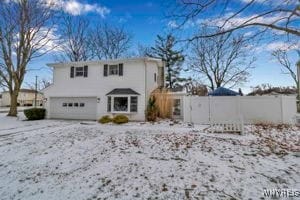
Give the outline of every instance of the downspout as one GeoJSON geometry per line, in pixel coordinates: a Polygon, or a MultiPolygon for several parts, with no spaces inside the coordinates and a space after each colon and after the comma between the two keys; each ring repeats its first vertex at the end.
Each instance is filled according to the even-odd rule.
{"type": "Polygon", "coordinates": [[[300,107],[299,105],[300,101],[299,103],[300,99],[300,61],[298,61],[296,65],[297,69],[297,81],[298,79],[297,87],[298,91],[297,90],[297,94],[298,92],[296,102],[297,108],[297,113],[298,113],[300,112],[299,107],[300,107]]]}
{"type": "MultiPolygon", "coordinates": [[[[144,80],[145,86],[144,84],[145,89],[144,87],[145,91],[145,107],[144,114],[146,115],[147,103],[148,98],[147,89],[147,65],[146,58],[144,58],[145,71],[144,75],[145,81],[144,80]]],[[[145,117],[146,120],[146,116],[145,117]]]]}

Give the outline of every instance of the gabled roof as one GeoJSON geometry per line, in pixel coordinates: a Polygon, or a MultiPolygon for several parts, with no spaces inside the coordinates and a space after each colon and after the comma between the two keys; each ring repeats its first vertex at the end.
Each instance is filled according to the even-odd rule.
{"type": "Polygon", "coordinates": [[[114,89],[105,95],[140,95],[140,94],[130,88],[116,88],[114,89]]]}
{"type": "MultiPolygon", "coordinates": [[[[19,92],[28,93],[35,93],[35,92],[39,93],[41,92],[31,89],[25,89],[23,88],[19,90],[19,92]]],[[[8,91],[3,91],[3,93],[8,93],[8,91]]]]}
{"type": "Polygon", "coordinates": [[[213,91],[208,93],[209,96],[236,96],[240,95],[239,93],[229,89],[222,87],[220,87],[218,88],[213,91]]]}

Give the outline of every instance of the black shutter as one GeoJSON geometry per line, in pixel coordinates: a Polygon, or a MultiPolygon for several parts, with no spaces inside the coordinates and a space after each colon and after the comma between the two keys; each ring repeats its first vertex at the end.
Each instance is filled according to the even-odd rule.
{"type": "Polygon", "coordinates": [[[73,65],[70,69],[70,77],[73,78],[74,78],[74,67],[73,65]]]}
{"type": "Polygon", "coordinates": [[[104,66],[104,76],[107,76],[108,74],[108,65],[106,63],[104,66]]]}
{"type": "Polygon", "coordinates": [[[84,77],[88,77],[88,66],[84,66],[84,77]]]}
{"type": "Polygon", "coordinates": [[[119,66],[119,76],[123,76],[123,63],[120,63],[119,66]]]}
{"type": "Polygon", "coordinates": [[[111,112],[111,98],[112,97],[108,96],[107,101],[107,112],[111,112]]]}

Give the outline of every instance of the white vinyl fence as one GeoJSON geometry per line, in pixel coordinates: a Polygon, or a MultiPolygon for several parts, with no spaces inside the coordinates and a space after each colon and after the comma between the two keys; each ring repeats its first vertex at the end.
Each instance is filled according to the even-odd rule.
{"type": "Polygon", "coordinates": [[[193,96],[185,96],[183,99],[183,117],[185,122],[191,122],[201,124],[208,124],[213,121],[223,121],[238,120],[243,119],[244,123],[248,124],[259,123],[284,123],[293,124],[296,113],[296,97],[286,96],[250,96],[218,97],[209,96],[205,97],[193,96]]]}

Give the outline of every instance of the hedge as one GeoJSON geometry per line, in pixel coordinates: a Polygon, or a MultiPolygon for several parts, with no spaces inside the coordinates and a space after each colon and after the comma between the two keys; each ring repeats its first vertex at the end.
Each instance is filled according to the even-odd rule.
{"type": "Polygon", "coordinates": [[[107,123],[112,122],[112,118],[110,116],[106,115],[102,117],[97,121],[102,124],[103,124],[107,123]]]}
{"type": "Polygon", "coordinates": [[[128,123],[129,120],[127,116],[123,115],[116,115],[113,119],[113,123],[118,124],[128,123]]]}
{"type": "Polygon", "coordinates": [[[28,109],[24,110],[24,113],[28,120],[40,120],[45,118],[45,116],[46,110],[43,108],[30,108],[32,109],[28,109]]]}

